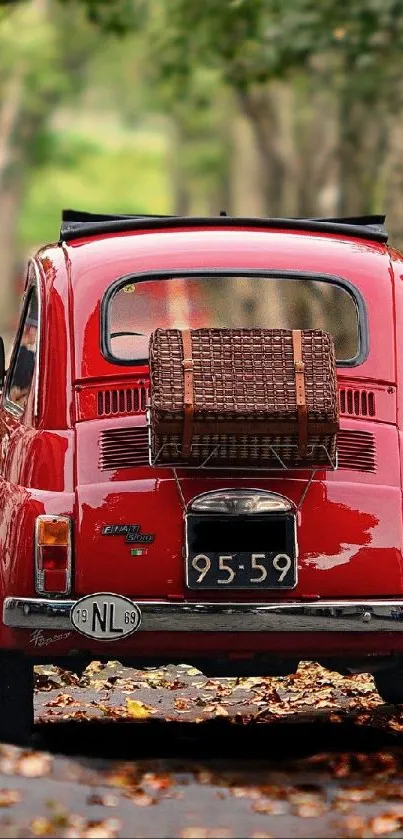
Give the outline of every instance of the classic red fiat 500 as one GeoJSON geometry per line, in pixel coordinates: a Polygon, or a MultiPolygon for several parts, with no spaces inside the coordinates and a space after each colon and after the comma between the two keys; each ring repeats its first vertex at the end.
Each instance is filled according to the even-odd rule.
{"type": "Polygon", "coordinates": [[[33,712],[33,664],[46,660],[80,669],[93,658],[116,658],[138,666],[186,661],[213,675],[293,673],[300,659],[313,658],[340,672],[374,672],[378,689],[385,701],[403,701],[402,377],[403,373],[403,256],[388,246],[382,218],[315,220],[94,216],[66,211],[58,243],[41,250],[29,264],[20,322],[7,372],[3,368],[0,413],[0,553],[2,616],[0,631],[0,738],[23,742],[30,734],[33,712]],[[149,338],[157,329],[197,330],[206,328],[243,329],[323,330],[334,338],[340,417],[336,459],[313,469],[291,467],[280,455],[270,467],[258,458],[238,469],[203,458],[193,467],[173,466],[152,454],[147,415],[149,400],[149,338]]]}

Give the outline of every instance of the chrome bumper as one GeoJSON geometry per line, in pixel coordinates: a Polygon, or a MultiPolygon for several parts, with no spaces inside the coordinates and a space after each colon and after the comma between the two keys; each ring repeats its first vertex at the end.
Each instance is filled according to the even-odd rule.
{"type": "MultiPolygon", "coordinates": [[[[257,603],[229,603],[225,604],[205,603],[142,601],[136,602],[142,614],[142,621],[138,631],[159,632],[229,632],[233,633],[264,632],[381,632],[386,631],[403,632],[403,601],[382,600],[348,601],[297,602],[261,604],[257,603]]],[[[74,630],[70,620],[70,612],[76,601],[72,600],[48,600],[37,598],[21,598],[9,597],[4,600],[3,623],[12,628],[51,630],[74,630]]]]}

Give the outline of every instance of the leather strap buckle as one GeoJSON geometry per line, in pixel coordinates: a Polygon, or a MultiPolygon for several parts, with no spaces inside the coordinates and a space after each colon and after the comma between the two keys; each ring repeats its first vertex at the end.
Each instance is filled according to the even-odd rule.
{"type": "Polygon", "coordinates": [[[307,453],[308,435],[308,414],[306,398],[305,381],[305,365],[303,361],[302,334],[302,330],[292,330],[293,356],[295,376],[296,402],[299,432],[299,457],[305,457],[307,453]]]}
{"type": "Polygon", "coordinates": [[[194,383],[193,379],[194,363],[192,356],[192,342],[190,329],[182,330],[183,358],[182,363],[184,374],[184,414],[182,438],[182,457],[186,458],[191,454],[192,438],[193,434],[192,429],[192,424],[194,412],[194,383]]]}

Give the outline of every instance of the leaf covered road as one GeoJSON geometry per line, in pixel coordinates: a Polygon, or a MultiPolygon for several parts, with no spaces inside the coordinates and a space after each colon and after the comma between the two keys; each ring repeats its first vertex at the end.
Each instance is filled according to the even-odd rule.
{"type": "Polygon", "coordinates": [[[0,835],[4,837],[42,836],[69,837],[178,837],[189,839],[245,837],[344,837],[403,836],[403,709],[383,705],[369,676],[343,678],[316,665],[303,662],[295,675],[283,678],[209,679],[187,665],[145,671],[129,670],[114,661],[104,665],[93,662],[80,679],[73,674],[50,667],[38,668],[36,679],[36,751],[26,752],[11,746],[0,747],[0,835]]]}

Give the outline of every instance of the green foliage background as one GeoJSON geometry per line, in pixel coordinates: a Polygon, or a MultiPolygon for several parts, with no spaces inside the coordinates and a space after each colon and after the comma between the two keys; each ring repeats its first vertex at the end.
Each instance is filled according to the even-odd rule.
{"type": "Polygon", "coordinates": [[[53,241],[58,238],[61,208],[74,208],[97,212],[150,213],[170,213],[171,206],[165,160],[167,152],[162,138],[157,134],[145,131],[141,132],[133,139],[129,140],[125,132],[118,132],[113,142],[107,143],[100,126],[98,142],[71,129],[62,133],[54,132],[48,140],[55,148],[50,158],[31,172],[26,197],[20,218],[20,238],[22,247],[28,249],[34,245],[53,241]]]}
{"type": "Polygon", "coordinates": [[[39,243],[56,239],[62,207],[108,212],[181,213],[216,214],[223,209],[238,215],[349,215],[387,210],[394,242],[402,243],[403,210],[400,201],[403,179],[400,138],[403,127],[403,0],[155,0],[0,0],[0,253],[4,282],[9,284],[17,262],[39,243]]]}

